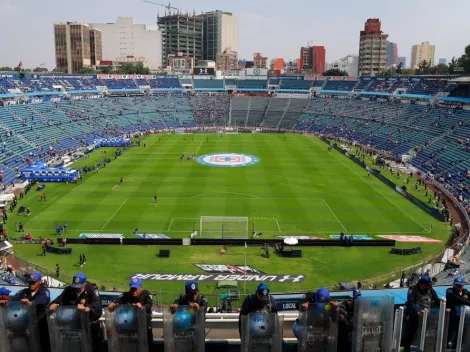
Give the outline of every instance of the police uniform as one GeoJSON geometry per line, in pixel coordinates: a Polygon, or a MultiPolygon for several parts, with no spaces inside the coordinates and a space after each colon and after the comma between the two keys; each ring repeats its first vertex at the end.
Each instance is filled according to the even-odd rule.
{"type": "MultiPolygon", "coordinates": [[[[352,347],[352,336],[354,320],[354,299],[347,299],[339,305],[339,313],[338,336],[337,352],[346,351],[351,351],[352,347]]],[[[353,298],[357,298],[357,294],[356,296],[353,298]]]]}
{"type": "MultiPolygon", "coordinates": [[[[451,309],[450,316],[448,332],[448,342],[452,341],[454,337],[456,337],[459,325],[460,309],[461,306],[470,306],[470,292],[464,288],[460,293],[453,287],[446,290],[446,308],[451,309]]],[[[454,284],[461,284],[457,282],[461,279],[455,279],[454,284]]],[[[464,285],[464,280],[462,280],[462,285],[464,285]]]]}
{"type": "Polygon", "coordinates": [[[301,309],[302,304],[308,303],[309,304],[314,304],[315,302],[315,292],[307,292],[306,294],[302,295],[299,301],[299,309],[301,309]]]}
{"type": "Polygon", "coordinates": [[[72,285],[65,288],[62,292],[51,304],[68,305],[76,306],[81,304],[90,309],[90,321],[91,325],[90,328],[93,345],[97,352],[102,342],[101,331],[99,323],[99,319],[102,314],[102,308],[100,296],[96,285],[86,281],[86,276],[80,273],[74,276],[72,285]],[[77,291],[77,285],[84,285],[83,289],[79,294],[77,291]]]}
{"type": "Polygon", "coordinates": [[[249,313],[257,312],[276,313],[278,312],[276,305],[275,299],[270,295],[269,287],[264,284],[260,284],[257,289],[256,293],[248,295],[244,300],[241,307],[239,317],[239,331],[241,336],[241,317],[249,315],[249,313]],[[260,304],[264,302],[264,305],[260,304]]]}
{"type": "MultiPolygon", "coordinates": [[[[19,291],[14,295],[9,297],[9,301],[19,301],[22,299],[27,299],[32,305],[32,309],[34,309],[36,313],[37,321],[40,337],[40,344],[42,352],[50,351],[50,344],[46,310],[50,300],[50,293],[48,289],[44,287],[42,282],[36,292],[32,292],[30,288],[25,288],[19,291]]],[[[35,272],[27,276],[30,283],[31,282],[36,282],[43,279],[39,272],[35,272]]]]}
{"type": "Polygon", "coordinates": [[[410,351],[410,347],[419,325],[419,318],[418,313],[424,309],[430,309],[433,302],[436,306],[440,306],[440,301],[435,290],[431,287],[428,289],[421,289],[419,284],[431,285],[432,281],[429,277],[425,276],[420,278],[418,284],[411,286],[408,291],[407,297],[407,301],[405,304],[405,320],[407,320],[407,326],[402,341],[405,352],[410,351]]]}
{"type": "MultiPolygon", "coordinates": [[[[204,295],[199,295],[198,293],[197,297],[196,302],[192,301],[190,302],[187,295],[180,295],[180,297],[174,301],[174,304],[181,306],[179,305],[186,306],[193,304],[191,303],[196,303],[198,304],[200,308],[204,313],[205,314],[207,310],[208,302],[204,295]]],[[[198,285],[199,284],[195,281],[188,281],[185,285],[185,292],[188,293],[192,293],[199,292],[198,285]]]]}
{"type": "MultiPolygon", "coordinates": [[[[153,341],[152,326],[151,322],[152,318],[152,307],[153,303],[151,295],[148,290],[142,290],[139,296],[135,297],[131,291],[125,292],[120,296],[113,302],[118,305],[129,304],[133,304],[140,303],[145,310],[147,319],[147,333],[149,346],[149,350],[152,350],[153,341]]],[[[142,284],[141,279],[137,279],[133,278],[130,283],[130,288],[135,289],[139,288],[142,284]]]]}

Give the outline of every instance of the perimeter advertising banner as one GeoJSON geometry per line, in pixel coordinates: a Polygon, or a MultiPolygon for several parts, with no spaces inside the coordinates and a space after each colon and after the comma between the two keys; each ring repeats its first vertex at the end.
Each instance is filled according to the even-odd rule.
{"type": "Polygon", "coordinates": [[[208,282],[214,282],[228,280],[244,282],[242,281],[251,282],[263,282],[268,283],[272,282],[281,283],[297,283],[301,282],[305,279],[305,275],[279,274],[275,275],[261,274],[254,274],[250,273],[244,274],[229,274],[225,275],[217,274],[180,274],[158,273],[136,273],[131,276],[136,277],[146,281],[156,281],[179,282],[191,281],[208,282]]]}

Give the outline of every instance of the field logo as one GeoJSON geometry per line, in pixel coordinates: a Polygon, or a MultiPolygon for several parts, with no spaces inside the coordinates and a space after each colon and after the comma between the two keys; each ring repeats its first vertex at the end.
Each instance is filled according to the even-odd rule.
{"type": "Polygon", "coordinates": [[[249,166],[255,164],[259,162],[259,158],[255,156],[251,155],[235,153],[216,153],[214,154],[208,154],[197,157],[196,160],[198,163],[209,166],[222,167],[236,167],[249,166]]]}

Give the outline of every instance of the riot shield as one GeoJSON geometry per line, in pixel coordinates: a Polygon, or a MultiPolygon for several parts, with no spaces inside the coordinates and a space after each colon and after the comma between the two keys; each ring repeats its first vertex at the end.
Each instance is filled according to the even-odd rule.
{"type": "Polygon", "coordinates": [[[426,313],[420,316],[418,328],[418,351],[423,352],[431,352],[445,350],[447,341],[448,312],[445,312],[445,304],[444,307],[440,308],[426,310],[426,313]],[[440,349],[437,345],[441,345],[440,349]]]}
{"type": "Polygon", "coordinates": [[[352,343],[353,345],[353,351],[357,352],[362,351],[391,351],[393,342],[394,306],[394,297],[362,297],[355,300],[354,311],[354,322],[352,343]]]}
{"type": "Polygon", "coordinates": [[[36,314],[34,309],[29,305],[18,302],[9,301],[7,306],[0,308],[0,352],[24,352],[22,351],[33,352],[40,351],[39,333],[36,314]]]}
{"type": "Polygon", "coordinates": [[[466,352],[470,351],[470,307],[462,306],[457,308],[457,313],[460,307],[459,323],[456,346],[456,352],[466,352]]]}
{"type": "Polygon", "coordinates": [[[65,351],[70,352],[92,352],[92,343],[90,329],[89,313],[85,312],[79,311],[76,306],[59,306],[56,311],[48,316],[48,324],[51,347],[51,352],[61,352],[65,351]]]}
{"type": "Polygon", "coordinates": [[[300,329],[299,333],[298,350],[300,352],[308,352],[312,351],[325,352],[337,352],[338,324],[338,309],[329,304],[310,304],[308,308],[300,312],[298,324],[300,329]]]}
{"type": "Polygon", "coordinates": [[[204,311],[200,310],[196,311],[190,306],[179,306],[174,314],[169,310],[164,310],[163,318],[164,328],[164,346],[166,352],[199,352],[205,350],[205,342],[204,311]]]}
{"type": "Polygon", "coordinates": [[[115,310],[110,311],[106,308],[105,315],[108,349],[109,352],[147,352],[149,348],[148,344],[147,329],[148,331],[147,322],[146,311],[130,304],[118,305],[115,310]]]}
{"type": "Polygon", "coordinates": [[[241,316],[241,352],[282,352],[283,334],[283,316],[279,316],[275,313],[257,312],[248,314],[247,316],[241,316]]]}

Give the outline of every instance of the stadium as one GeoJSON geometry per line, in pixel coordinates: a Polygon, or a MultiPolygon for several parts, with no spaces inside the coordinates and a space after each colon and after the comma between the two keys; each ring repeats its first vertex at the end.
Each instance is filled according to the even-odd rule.
{"type": "Polygon", "coordinates": [[[415,284],[423,273],[432,276],[435,284],[450,286],[457,276],[467,276],[468,257],[467,246],[470,223],[468,216],[470,131],[470,110],[469,81],[454,76],[366,77],[279,76],[262,79],[210,79],[146,75],[64,75],[42,74],[20,77],[14,73],[0,74],[0,115],[1,123],[3,203],[4,257],[17,273],[15,277],[5,264],[4,285],[23,284],[20,273],[40,272],[50,280],[49,287],[65,287],[77,271],[83,272],[100,290],[110,295],[127,290],[129,279],[139,277],[159,308],[169,305],[183,292],[186,280],[198,281],[200,290],[216,310],[228,296],[234,309],[239,308],[245,295],[253,293],[260,282],[267,283],[279,303],[278,310],[297,310],[300,294],[325,287],[345,298],[354,286],[372,295],[393,295],[402,305],[406,299],[406,287],[415,284]]]}

